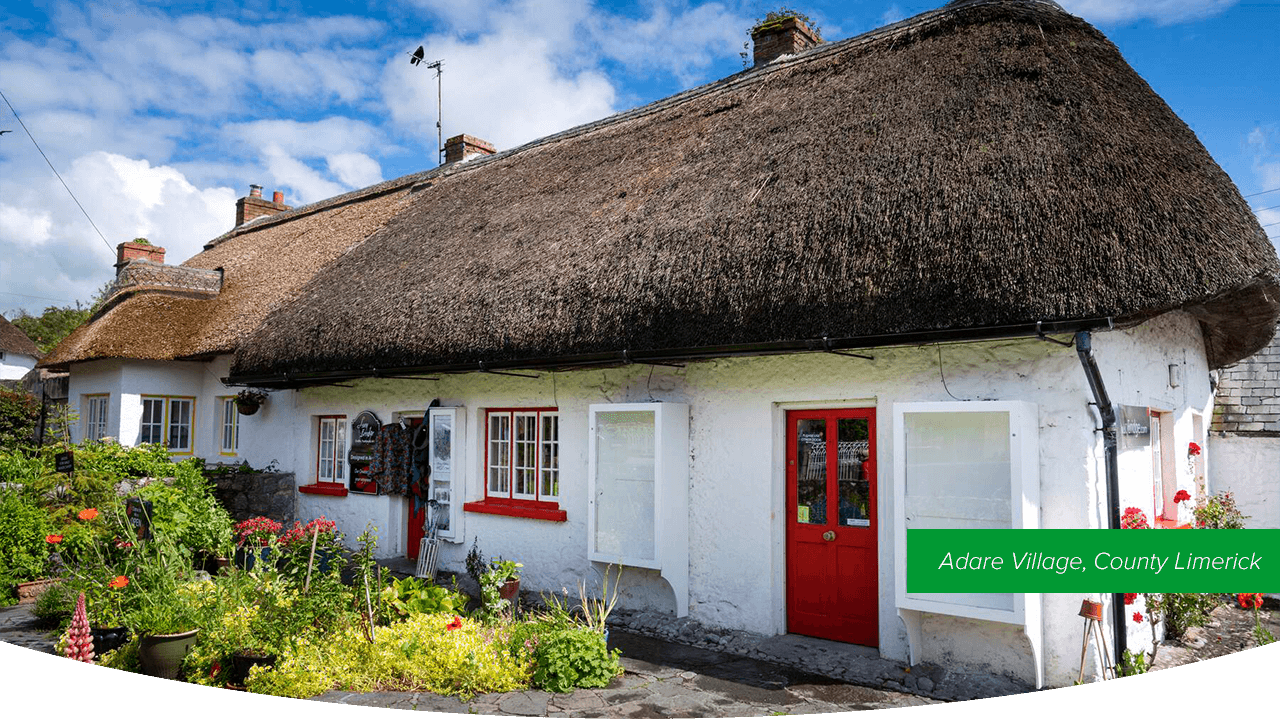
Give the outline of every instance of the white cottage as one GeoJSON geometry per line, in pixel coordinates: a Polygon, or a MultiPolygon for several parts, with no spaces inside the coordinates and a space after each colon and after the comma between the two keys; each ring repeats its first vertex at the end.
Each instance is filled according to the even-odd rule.
{"type": "MultiPolygon", "coordinates": [[[[160,438],[207,457],[222,447],[258,466],[272,460],[298,475],[300,515],[327,515],[352,534],[374,522],[386,556],[415,553],[422,515],[366,465],[373,426],[427,421],[428,494],[447,506],[443,566],[460,570],[469,544],[524,562],[526,588],[556,591],[610,562],[628,566],[622,603],[761,634],[798,633],[876,647],[882,656],[986,668],[1039,684],[1070,685],[1079,664],[1080,595],[911,595],[905,591],[906,528],[935,526],[1084,528],[1118,526],[1120,507],[1140,506],[1160,515],[1178,488],[1194,491],[1197,468],[1182,460],[1191,441],[1203,444],[1213,401],[1209,372],[1264,347],[1275,328],[1280,261],[1237,190],[1188,129],[1133,71],[1102,33],[1048,1],[968,0],[845,41],[821,45],[794,19],[762,27],[754,68],[706,86],[517,148],[254,221],[217,240],[185,266],[220,271],[221,290],[199,298],[146,287],[117,303],[58,348],[48,363],[71,368],[73,398],[105,395],[124,441],[160,438]],[[262,410],[245,421],[229,413],[230,385],[270,391],[262,410]]],[[[1108,621],[1126,616],[1120,597],[1108,596],[1108,621]]],[[[1144,626],[1116,638],[1119,643],[1150,641],[1144,626]]]]}
{"type": "Polygon", "coordinates": [[[33,369],[42,354],[36,345],[28,336],[0,315],[0,381],[9,381],[20,380],[33,369]]]}

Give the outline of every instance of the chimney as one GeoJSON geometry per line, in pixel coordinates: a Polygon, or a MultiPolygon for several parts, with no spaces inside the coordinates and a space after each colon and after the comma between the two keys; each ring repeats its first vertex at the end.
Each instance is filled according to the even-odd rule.
{"type": "Polygon", "coordinates": [[[283,193],[278,191],[273,193],[273,199],[269,202],[262,198],[262,189],[261,185],[251,184],[249,196],[238,199],[236,205],[236,219],[235,226],[239,226],[258,217],[273,215],[293,208],[283,203],[283,193]]]}
{"type": "Polygon", "coordinates": [[[758,67],[768,63],[783,55],[793,55],[812,47],[822,42],[818,35],[808,27],[804,21],[794,15],[785,17],[767,18],[753,29],[751,34],[754,48],[754,66],[758,67]]]}
{"type": "Polygon", "coordinates": [[[144,238],[139,237],[131,241],[119,243],[117,247],[117,261],[115,265],[117,273],[127,264],[134,259],[142,259],[160,264],[164,264],[165,249],[151,244],[144,238]]]}
{"type": "Polygon", "coordinates": [[[448,164],[466,160],[478,155],[485,156],[494,154],[496,150],[492,144],[484,140],[464,134],[447,139],[445,143],[445,163],[448,164]]]}

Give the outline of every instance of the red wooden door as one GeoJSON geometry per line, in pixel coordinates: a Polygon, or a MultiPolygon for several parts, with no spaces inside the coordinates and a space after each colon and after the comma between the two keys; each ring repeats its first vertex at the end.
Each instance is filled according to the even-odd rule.
{"type": "MultiPolygon", "coordinates": [[[[418,559],[421,540],[424,536],[424,524],[427,518],[427,506],[425,502],[415,501],[411,495],[404,499],[406,504],[407,526],[407,534],[408,544],[406,548],[407,557],[414,560],[418,559]]],[[[408,426],[409,436],[413,437],[423,420],[419,417],[405,418],[408,426]]]]}
{"type": "Polygon", "coordinates": [[[869,646],[878,646],[878,555],[877,550],[875,420],[874,409],[795,410],[787,414],[787,623],[789,632],[869,646]]]}

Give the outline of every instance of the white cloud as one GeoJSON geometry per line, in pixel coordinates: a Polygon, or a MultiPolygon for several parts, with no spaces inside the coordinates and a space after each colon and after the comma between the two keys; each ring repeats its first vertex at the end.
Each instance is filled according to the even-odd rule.
{"type": "Polygon", "coordinates": [[[277,185],[292,189],[294,193],[286,195],[286,202],[295,206],[319,201],[345,192],[347,188],[323,177],[320,172],[291,156],[279,147],[274,145],[270,145],[262,150],[267,172],[277,185]],[[293,199],[295,193],[298,199],[293,199]]]}
{"type": "Polygon", "coordinates": [[[1218,14],[1236,4],[1237,0],[1058,0],[1059,4],[1066,10],[1091,22],[1102,23],[1115,23],[1148,18],[1160,24],[1170,24],[1203,18],[1218,14]]]}
{"type": "Polygon", "coordinates": [[[893,24],[905,19],[904,13],[901,7],[895,3],[888,8],[881,16],[881,25],[885,26],[893,24]]]}
{"type": "Polygon", "coordinates": [[[47,242],[51,236],[52,223],[50,213],[43,211],[34,211],[0,203],[0,236],[19,245],[35,246],[47,242]]]}
{"type": "Polygon", "coordinates": [[[331,155],[326,158],[330,172],[349,187],[356,188],[366,187],[383,181],[381,168],[378,162],[366,154],[350,152],[331,155]]]}

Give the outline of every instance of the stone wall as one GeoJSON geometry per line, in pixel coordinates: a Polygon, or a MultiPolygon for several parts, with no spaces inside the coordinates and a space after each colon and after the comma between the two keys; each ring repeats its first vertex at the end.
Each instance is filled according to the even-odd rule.
{"type": "Polygon", "coordinates": [[[1216,394],[1216,403],[1211,430],[1232,434],[1280,437],[1280,336],[1267,346],[1254,355],[1221,371],[1216,394]]]}
{"type": "Polygon", "coordinates": [[[223,474],[211,473],[210,477],[215,485],[215,496],[237,522],[256,516],[265,516],[289,527],[297,517],[297,498],[295,477],[294,473],[251,472],[253,473],[232,472],[223,474]]]}

